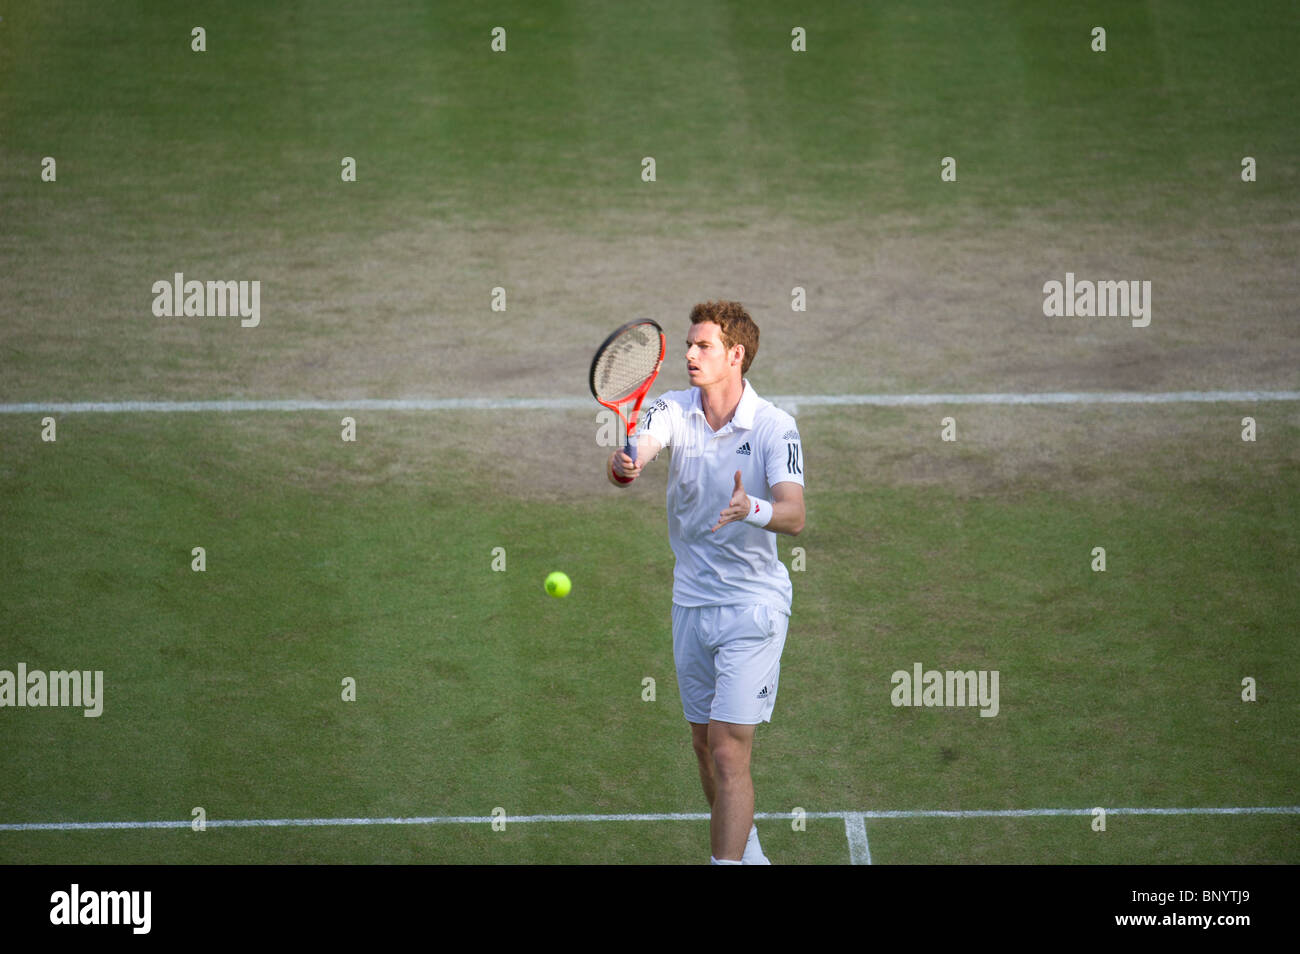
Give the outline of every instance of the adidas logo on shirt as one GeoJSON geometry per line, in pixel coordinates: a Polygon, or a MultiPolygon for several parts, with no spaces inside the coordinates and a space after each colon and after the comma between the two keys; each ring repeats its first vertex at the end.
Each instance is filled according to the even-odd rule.
{"type": "Polygon", "coordinates": [[[757,693],[757,698],[761,700],[768,698],[769,690],[767,686],[765,686],[757,693]]]}
{"type": "Polygon", "coordinates": [[[746,442],[737,449],[737,454],[750,455],[752,454],[750,443],[746,442]]]}

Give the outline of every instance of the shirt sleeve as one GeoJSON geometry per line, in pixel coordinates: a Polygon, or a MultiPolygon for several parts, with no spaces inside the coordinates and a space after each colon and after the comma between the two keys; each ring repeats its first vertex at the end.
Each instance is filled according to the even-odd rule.
{"type": "Polygon", "coordinates": [[[637,424],[637,430],[648,433],[658,440],[662,448],[670,447],[672,443],[674,417],[672,408],[667,395],[663,395],[652,404],[642,407],[637,424]]]}
{"type": "Polygon", "coordinates": [[[769,488],[781,482],[792,482],[804,486],[803,456],[800,437],[794,417],[783,411],[769,426],[764,443],[764,453],[766,474],[769,488]]]}

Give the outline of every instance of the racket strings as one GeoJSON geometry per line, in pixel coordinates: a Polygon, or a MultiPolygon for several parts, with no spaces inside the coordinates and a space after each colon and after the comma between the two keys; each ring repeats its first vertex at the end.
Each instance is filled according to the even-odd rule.
{"type": "Polygon", "coordinates": [[[648,327],[634,328],[610,343],[597,360],[594,377],[596,396],[603,401],[618,403],[635,395],[656,370],[660,359],[661,345],[658,334],[648,327]]]}

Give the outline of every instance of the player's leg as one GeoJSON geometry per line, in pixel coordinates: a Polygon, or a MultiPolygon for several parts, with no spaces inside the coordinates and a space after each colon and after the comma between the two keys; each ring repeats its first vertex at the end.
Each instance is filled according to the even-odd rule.
{"type": "Polygon", "coordinates": [[[692,746],[695,753],[702,786],[707,802],[712,807],[715,795],[712,761],[708,746],[708,727],[716,677],[713,662],[713,651],[704,645],[700,637],[702,616],[711,608],[690,608],[674,604],[672,610],[674,657],[678,686],[685,717],[691,728],[692,746]]]}
{"type": "Polygon", "coordinates": [[[712,810],[715,801],[716,785],[713,770],[713,758],[710,752],[708,738],[709,724],[690,723],[692,735],[692,744],[697,760],[702,787],[707,801],[712,810]]]}
{"type": "Polygon", "coordinates": [[[756,726],[713,721],[708,724],[708,742],[716,788],[711,823],[711,845],[714,858],[741,861],[753,824],[754,792],[750,769],[753,738],[756,726]]]}
{"type": "Polygon", "coordinates": [[[770,864],[761,849],[753,822],[754,795],[750,765],[754,733],[758,723],[772,720],[788,620],[785,614],[762,605],[722,607],[717,623],[714,663],[718,675],[710,715],[709,741],[716,789],[712,833],[715,848],[730,852],[715,858],[743,858],[745,863],[770,864]]]}
{"type": "MultiPolygon", "coordinates": [[[[693,748],[696,754],[701,783],[710,809],[714,808],[716,792],[716,784],[713,768],[713,756],[709,750],[708,737],[709,726],[691,723],[693,748]]],[[[742,858],[742,864],[768,865],[772,864],[763,853],[756,827],[751,825],[742,858]]]]}

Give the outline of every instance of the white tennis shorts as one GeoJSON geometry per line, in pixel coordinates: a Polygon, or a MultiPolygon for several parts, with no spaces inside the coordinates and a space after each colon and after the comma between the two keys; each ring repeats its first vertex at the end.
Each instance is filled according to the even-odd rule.
{"type": "Polygon", "coordinates": [[[786,637],[789,617],[781,610],[760,604],[684,607],[674,603],[672,609],[674,652],[678,683],[685,717],[690,723],[707,724],[711,719],[738,724],[770,722],[777,693],[781,657],[786,637]]]}

